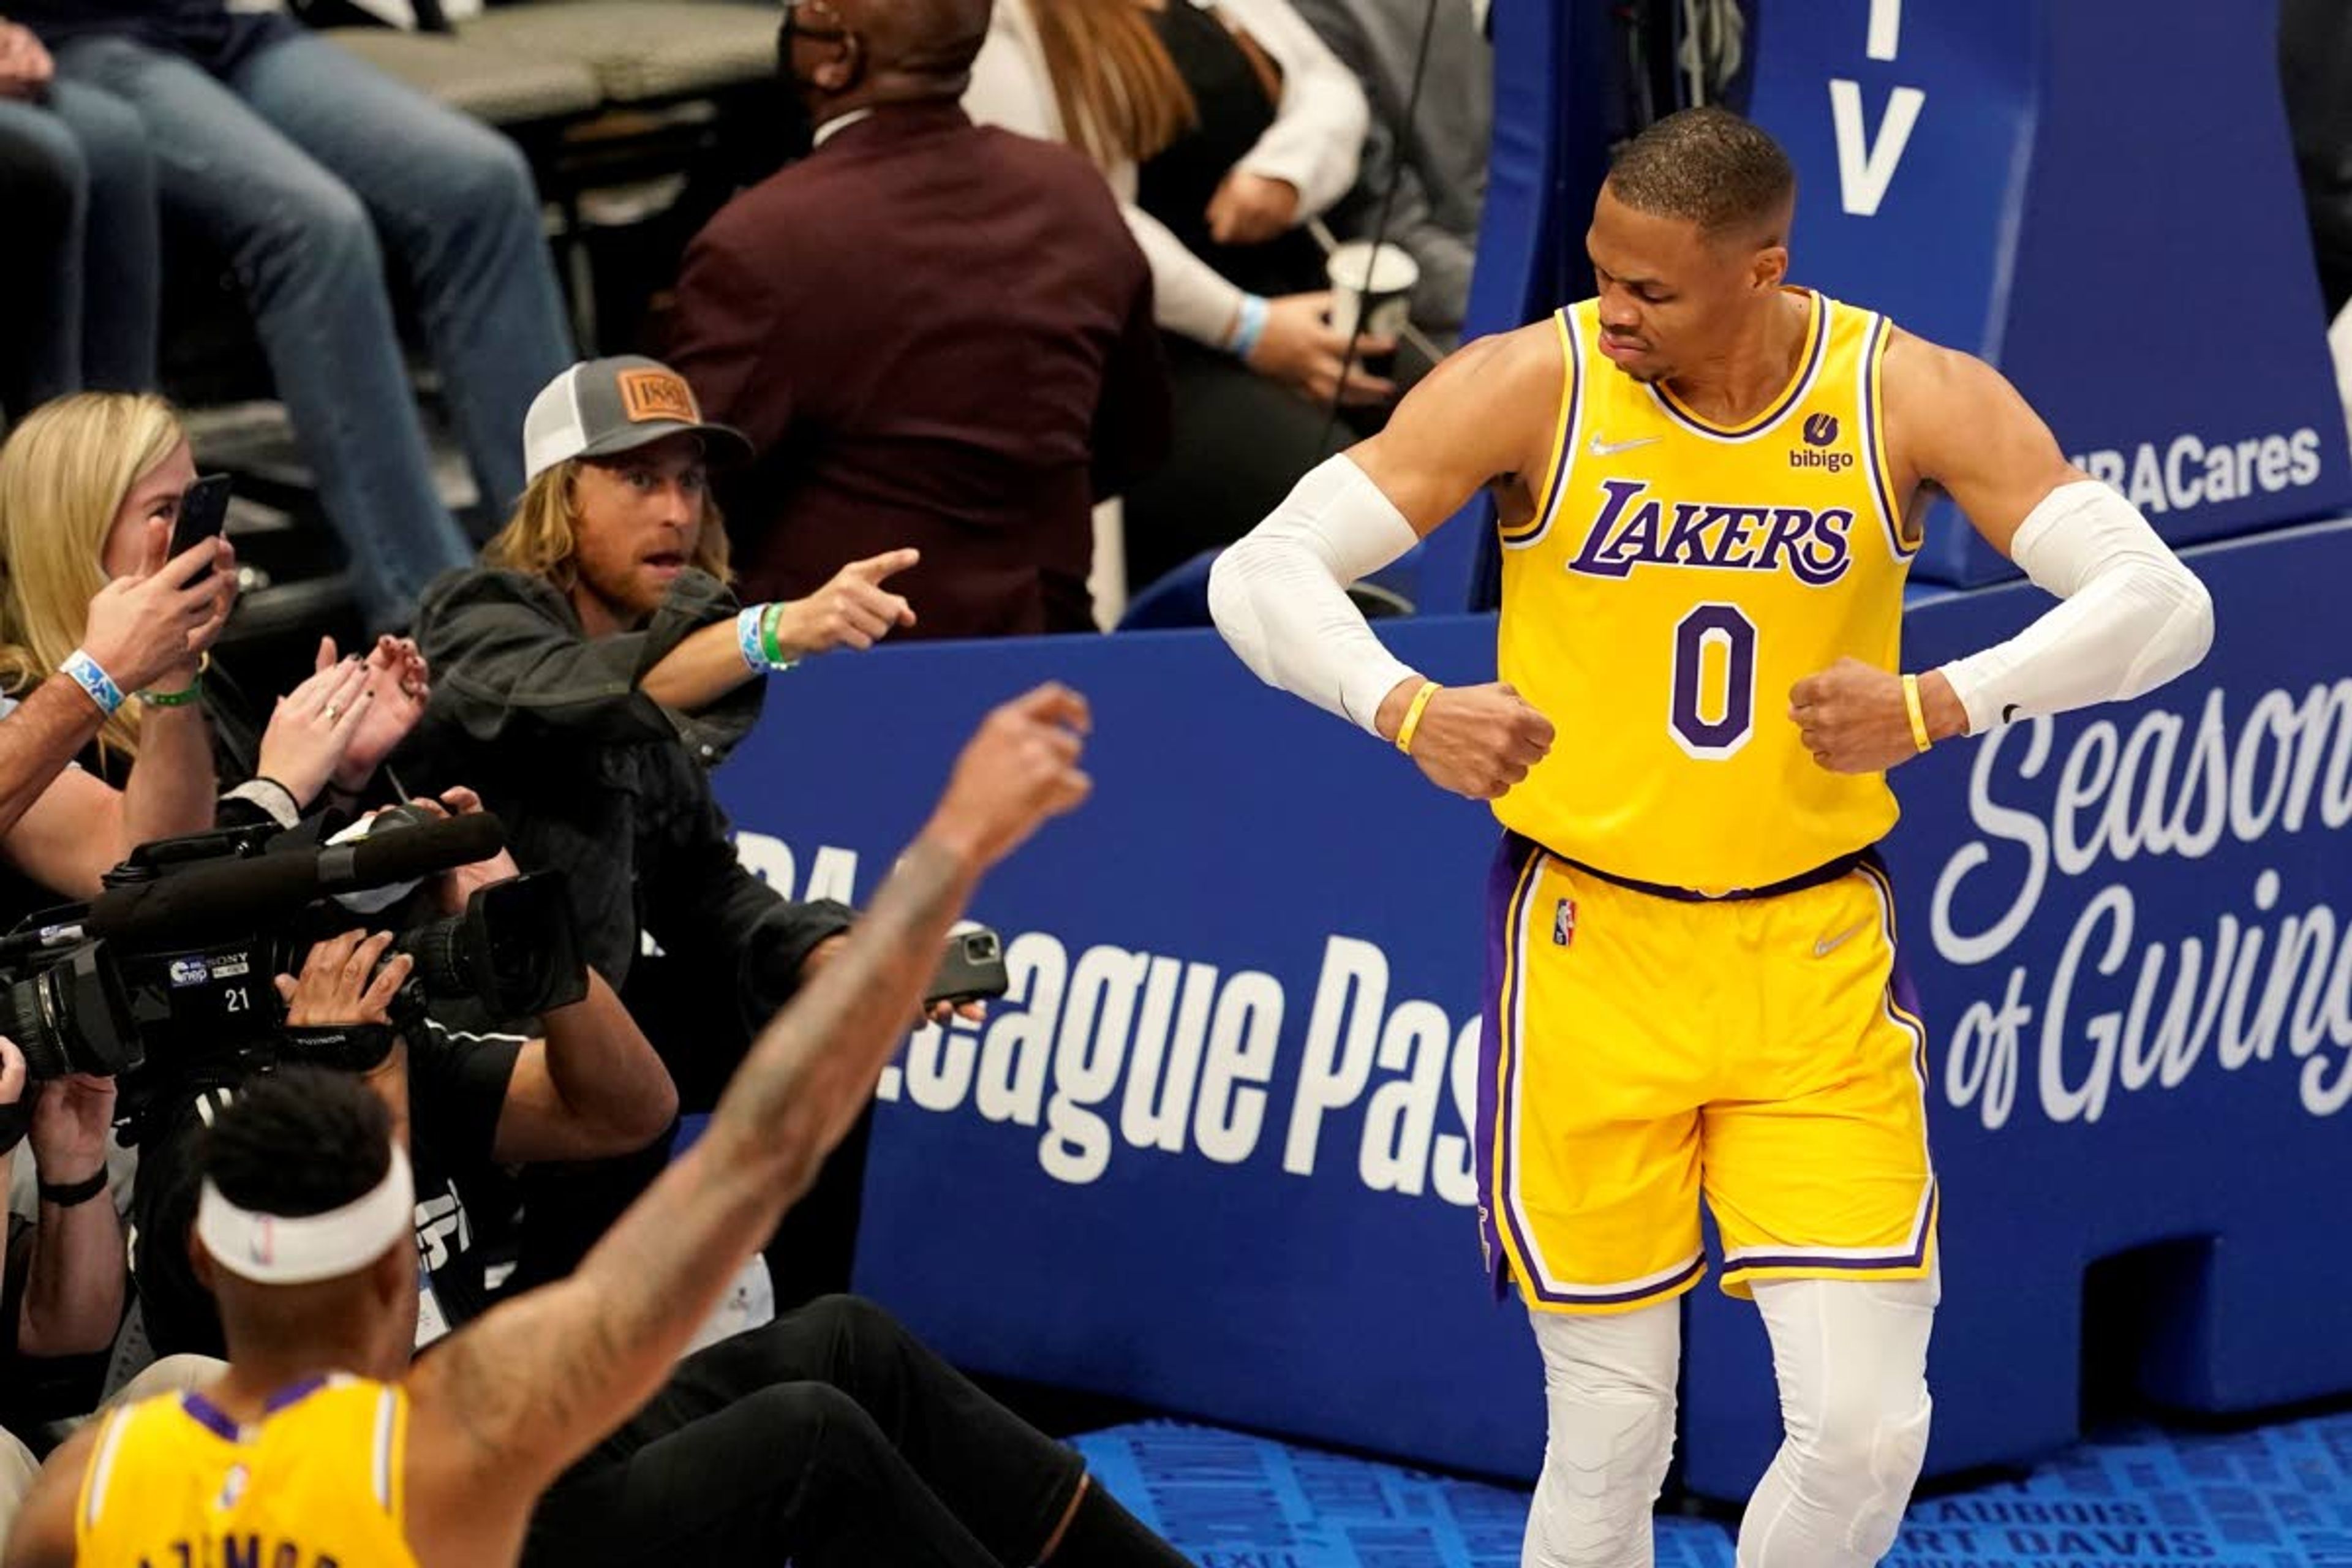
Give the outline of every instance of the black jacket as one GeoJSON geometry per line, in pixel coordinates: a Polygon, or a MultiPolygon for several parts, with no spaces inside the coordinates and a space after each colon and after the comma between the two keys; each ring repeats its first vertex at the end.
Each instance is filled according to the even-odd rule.
{"type": "Polygon", "coordinates": [[[748,1025],[757,1027],[790,995],[808,951],[850,924],[851,911],[835,901],[787,902],[740,863],[707,775],[749,730],[760,710],[764,686],[751,681],[698,715],[668,710],[638,689],[640,679],[696,629],[737,613],[736,599],[707,574],[686,571],[644,631],[588,639],[566,595],[545,580],[509,570],[479,569],[445,574],[425,592],[415,632],[432,670],[432,695],[425,719],[400,755],[405,782],[470,785],[505,825],[509,845],[521,868],[565,870],[586,958],[619,991],[646,932],[667,952],[726,965],[748,1025]]]}

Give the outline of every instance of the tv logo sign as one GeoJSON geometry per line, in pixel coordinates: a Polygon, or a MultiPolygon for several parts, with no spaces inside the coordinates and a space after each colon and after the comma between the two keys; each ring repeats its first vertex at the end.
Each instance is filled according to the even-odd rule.
{"type": "MultiPolygon", "coordinates": [[[[1849,79],[1833,79],[1829,84],[1843,210],[1852,216],[1871,216],[1876,215],[1923,109],[1927,96],[1921,89],[1906,86],[1895,87],[1874,137],[1865,131],[1860,82],[1849,79]]],[[[1898,53],[1902,0],[1870,0],[1866,47],[1869,59],[1893,62],[1898,53]]]]}

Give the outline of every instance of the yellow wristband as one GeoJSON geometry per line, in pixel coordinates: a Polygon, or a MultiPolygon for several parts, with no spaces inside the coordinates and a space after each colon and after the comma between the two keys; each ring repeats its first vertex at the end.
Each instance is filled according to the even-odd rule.
{"type": "Polygon", "coordinates": [[[1409,755],[1418,728],[1429,701],[1441,689],[1438,682],[1425,680],[1412,700],[1398,731],[1395,742],[1398,750],[1409,755]]]}
{"type": "Polygon", "coordinates": [[[1905,674],[1901,679],[1907,715],[1916,748],[1919,752],[1926,752],[1931,748],[1932,742],[1925,717],[1917,675],[1905,674]]]}

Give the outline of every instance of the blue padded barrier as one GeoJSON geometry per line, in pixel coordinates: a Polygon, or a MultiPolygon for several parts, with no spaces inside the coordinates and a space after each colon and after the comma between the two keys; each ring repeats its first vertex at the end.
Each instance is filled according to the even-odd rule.
{"type": "MultiPolygon", "coordinates": [[[[953,1357],[981,1368],[1131,1395],[1203,1417],[1496,1474],[1532,1475],[1542,1436],[1537,1360],[1517,1311],[1489,1304],[1477,1256],[1464,1113],[1475,1087],[1481,883],[1495,833],[1485,811],[1437,794],[1395,752],[1255,683],[1210,632],[910,648],[818,660],[777,682],[769,717],[719,780],[752,861],[797,893],[867,894],[932,798],[953,747],[990,702],[1052,677],[1094,700],[1096,799],[989,880],[975,913],[1007,934],[1017,990],[984,1027],[921,1035],[887,1079],[874,1147],[859,1281],[953,1357]]],[[[2326,584],[2352,580],[2352,522],[2198,550],[2219,606],[2220,641],[2207,667],[2149,700],[1946,748],[1895,775],[1906,816],[1890,845],[1909,963],[1932,1025],[1931,1120],[1947,1194],[1948,1298],[1938,1340],[1937,1468],[2032,1458],[2074,1435],[2082,1270],[2095,1258],[2185,1238],[2189,1267],[2142,1310],[2152,1389],[2221,1411],[2352,1389],[2340,1196],[2352,1184],[2343,1100],[2352,1085],[2352,924],[2331,905],[2352,872],[2352,698],[2326,584]],[[2145,964],[2158,1016],[2192,951],[2202,965],[2178,1041],[2129,1016],[2145,964]]],[[[1771,1443],[1772,1402],[1753,1317],[1704,1287],[1692,1308],[1685,1458],[1694,1485],[1729,1496],[1745,1489],[1771,1443]]],[[[2036,610],[2023,587],[1923,597],[1907,619],[1914,665],[2004,636],[2036,610]]],[[[1400,656],[1447,681],[1491,677],[1493,620],[1454,616],[1384,626],[1400,656]]]]}

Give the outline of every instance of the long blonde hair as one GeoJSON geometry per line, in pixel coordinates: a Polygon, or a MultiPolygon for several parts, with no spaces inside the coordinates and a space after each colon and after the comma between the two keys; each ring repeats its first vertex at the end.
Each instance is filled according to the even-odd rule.
{"type": "MultiPolygon", "coordinates": [[[[567,594],[575,586],[580,513],[575,489],[576,476],[584,460],[573,458],[544,471],[530,481],[508,522],[483,550],[484,563],[541,577],[567,594]]],[[[706,494],[702,505],[701,523],[690,564],[728,585],[733,579],[724,521],[717,503],[706,494]]]]}
{"type": "MultiPolygon", "coordinates": [[[[0,449],[0,690],[20,696],[55,673],[85,636],[89,603],[108,581],[101,557],[117,512],[137,482],[167,459],[185,437],[179,417],[168,403],[149,395],[81,394],[54,401],[28,414],[0,449]]],[[[100,745],[136,756],[141,707],[134,696],[104,722],[100,745]]]]}
{"type": "Polygon", "coordinates": [[[1140,163],[1159,153],[1198,121],[1197,105],[1139,0],[1030,0],[1066,139],[1106,170],[1123,160],[1140,163]]]}

